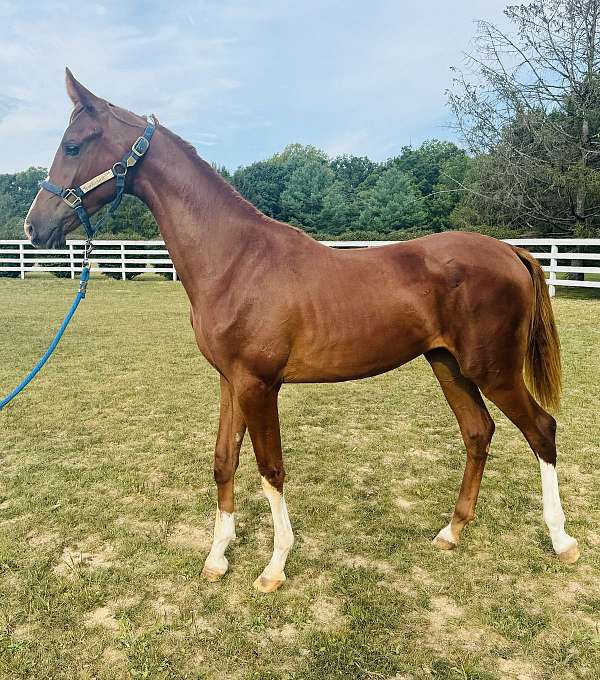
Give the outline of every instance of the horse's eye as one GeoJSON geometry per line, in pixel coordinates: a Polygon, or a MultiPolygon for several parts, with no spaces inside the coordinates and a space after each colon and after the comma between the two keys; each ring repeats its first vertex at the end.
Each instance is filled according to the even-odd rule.
{"type": "Polygon", "coordinates": [[[71,156],[76,156],[79,154],[80,148],[78,145],[72,144],[70,144],[65,147],[65,151],[66,155],[71,156]]]}

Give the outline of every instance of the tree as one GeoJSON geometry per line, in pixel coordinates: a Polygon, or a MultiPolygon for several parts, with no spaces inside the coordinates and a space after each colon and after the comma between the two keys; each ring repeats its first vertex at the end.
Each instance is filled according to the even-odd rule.
{"type": "Polygon", "coordinates": [[[589,236],[600,227],[600,185],[597,170],[600,161],[600,0],[539,0],[528,5],[508,6],[504,13],[514,28],[510,33],[488,22],[480,22],[473,55],[469,55],[469,73],[458,72],[449,99],[459,128],[472,151],[481,157],[475,183],[465,187],[473,195],[471,200],[489,214],[493,211],[533,232],[556,232],[589,236]]]}
{"type": "Polygon", "coordinates": [[[329,187],[323,198],[320,222],[323,230],[329,234],[338,235],[344,232],[355,228],[359,215],[359,208],[357,204],[356,195],[351,186],[345,182],[336,179],[329,187]]]}
{"type": "Polygon", "coordinates": [[[335,175],[336,180],[342,182],[353,190],[357,189],[371,175],[377,170],[378,165],[366,157],[361,157],[350,155],[341,155],[332,160],[330,165],[335,175]]]}
{"type": "Polygon", "coordinates": [[[409,146],[403,148],[401,155],[389,161],[388,165],[394,165],[404,172],[408,173],[414,180],[415,186],[426,200],[425,205],[427,212],[427,223],[434,231],[439,231],[449,228],[449,215],[460,200],[460,194],[457,190],[456,182],[462,180],[468,160],[465,151],[452,142],[441,141],[434,139],[426,141],[419,147],[415,149],[409,146]]]}
{"type": "Polygon", "coordinates": [[[373,229],[382,233],[388,233],[395,230],[417,228],[425,224],[427,217],[425,202],[415,185],[414,180],[397,166],[393,165],[383,173],[372,188],[361,193],[360,197],[362,206],[359,221],[361,228],[369,230],[373,229]]]}
{"type": "Polygon", "coordinates": [[[233,176],[233,184],[240,193],[266,215],[278,219],[282,217],[281,194],[284,190],[286,181],[290,173],[290,169],[284,164],[275,162],[270,158],[269,160],[256,162],[249,166],[237,169],[233,176]]]}
{"type": "Polygon", "coordinates": [[[160,232],[152,214],[145,204],[139,199],[130,195],[125,195],[117,212],[110,216],[105,224],[102,228],[102,233],[141,239],[152,239],[160,237],[160,232]]]}
{"type": "Polygon", "coordinates": [[[315,158],[298,165],[287,181],[285,190],[281,193],[281,204],[287,219],[292,223],[303,227],[308,231],[317,231],[321,225],[321,213],[325,196],[334,179],[333,171],[321,159],[315,158]]]}
{"type": "Polygon", "coordinates": [[[39,189],[39,182],[47,176],[47,170],[37,167],[31,167],[27,170],[14,174],[0,174],[0,238],[23,238],[23,222],[33,200],[39,189]]]}

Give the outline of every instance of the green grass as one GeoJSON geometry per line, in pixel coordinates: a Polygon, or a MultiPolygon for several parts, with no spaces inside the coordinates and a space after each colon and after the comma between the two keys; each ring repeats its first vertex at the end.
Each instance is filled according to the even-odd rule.
{"type": "MultiPolygon", "coordinates": [[[[564,350],[565,392],[558,433],[560,478],[569,531],[579,539],[583,555],[577,566],[565,566],[554,558],[541,515],[541,491],[536,461],[517,431],[492,407],[497,426],[476,517],[457,552],[440,554],[431,545],[432,536],[448,521],[462,476],[464,453],[455,422],[424,359],[375,379],[337,385],[285,386],[280,400],[287,475],[286,495],[297,540],[286,570],[289,582],[271,597],[257,594],[251,584],[271,556],[271,520],[248,441],[244,445],[237,481],[238,538],[229,551],[231,571],[219,584],[207,584],[199,576],[210,543],[215,501],[211,462],[218,410],[218,380],[196,349],[181,285],[151,279],[132,282],[92,280],[88,295],[56,355],[28,391],[0,415],[0,677],[13,679],[218,678],[319,680],[325,678],[483,680],[506,678],[538,680],[600,677],[600,489],[598,467],[600,456],[600,298],[560,289],[555,305],[564,350]]],[[[7,392],[43,353],[74,294],[75,282],[45,277],[22,281],[0,279],[0,392],[7,392]]]]}

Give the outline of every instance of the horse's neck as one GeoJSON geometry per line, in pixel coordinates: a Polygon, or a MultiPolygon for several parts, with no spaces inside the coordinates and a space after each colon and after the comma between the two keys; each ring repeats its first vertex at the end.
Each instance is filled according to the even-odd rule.
{"type": "Polygon", "coordinates": [[[269,228],[263,229],[269,220],[243,199],[209,166],[181,141],[163,128],[159,128],[152,142],[152,153],[146,158],[134,185],[134,193],[146,203],[155,218],[181,280],[191,298],[218,284],[221,277],[232,268],[245,249],[251,246],[260,229],[262,239],[268,236],[269,228]]]}

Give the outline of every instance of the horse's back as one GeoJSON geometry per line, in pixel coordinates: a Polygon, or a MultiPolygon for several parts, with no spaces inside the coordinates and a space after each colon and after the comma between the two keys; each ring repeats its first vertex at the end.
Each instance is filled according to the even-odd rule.
{"type": "Polygon", "coordinates": [[[492,343],[511,344],[517,335],[519,344],[525,341],[523,318],[528,318],[530,281],[528,273],[510,246],[489,237],[461,232],[447,232],[410,241],[362,250],[336,251],[320,248],[311,254],[311,276],[298,288],[294,303],[298,319],[292,350],[286,372],[286,380],[341,380],[380,373],[400,365],[436,347],[447,347],[467,364],[477,361],[472,348],[492,343]]]}

